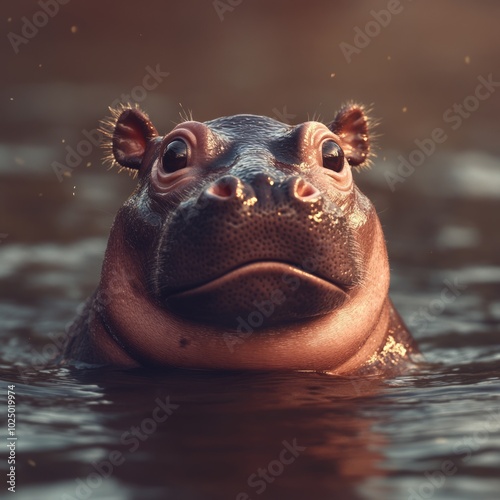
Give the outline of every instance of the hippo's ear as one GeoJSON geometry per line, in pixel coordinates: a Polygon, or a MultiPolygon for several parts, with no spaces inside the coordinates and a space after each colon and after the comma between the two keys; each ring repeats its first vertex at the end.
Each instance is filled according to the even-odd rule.
{"type": "Polygon", "coordinates": [[[146,151],[147,145],[150,140],[159,135],[146,114],[137,108],[128,108],[120,111],[122,112],[117,116],[111,135],[111,143],[112,154],[116,162],[124,167],[132,169],[139,169],[146,151]]]}
{"type": "Polygon", "coordinates": [[[359,105],[351,103],[344,106],[337,114],[335,118],[331,123],[327,125],[330,130],[341,138],[342,142],[341,146],[343,149],[348,162],[352,166],[366,166],[369,164],[370,150],[370,143],[368,131],[370,120],[363,107],[359,105]]]}

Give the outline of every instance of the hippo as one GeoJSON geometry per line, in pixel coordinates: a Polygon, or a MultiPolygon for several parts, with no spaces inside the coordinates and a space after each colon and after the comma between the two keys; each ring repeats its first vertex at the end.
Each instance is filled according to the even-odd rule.
{"type": "Polygon", "coordinates": [[[63,356],[69,363],[100,366],[234,370],[297,370],[323,372],[336,375],[395,374],[407,371],[419,349],[389,297],[389,264],[383,232],[374,206],[354,183],[352,170],[370,164],[370,120],[363,106],[353,103],[344,105],[329,124],[310,121],[293,126],[265,116],[242,114],[201,122],[186,120],[161,137],[145,112],[133,105],[114,110],[108,126],[107,145],[111,162],[138,175],[137,187],[118,212],[111,229],[98,288],[88,300],[69,329],[63,356]]]}

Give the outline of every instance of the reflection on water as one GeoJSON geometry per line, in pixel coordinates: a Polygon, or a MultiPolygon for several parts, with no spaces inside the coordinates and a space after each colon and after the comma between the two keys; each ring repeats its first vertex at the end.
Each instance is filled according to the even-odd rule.
{"type": "Polygon", "coordinates": [[[405,498],[410,490],[426,492],[436,483],[441,494],[461,500],[481,492],[493,499],[498,487],[498,463],[500,456],[500,422],[498,362],[483,353],[474,359],[465,345],[459,355],[470,358],[468,364],[433,366],[419,374],[390,380],[340,379],[313,373],[268,374],[181,372],[162,374],[138,370],[127,373],[101,370],[70,372],[62,368],[32,371],[2,370],[2,380],[16,384],[19,401],[19,478],[33,489],[21,489],[20,498],[31,498],[36,489],[38,498],[59,498],[64,492],[76,498],[90,490],[94,498],[165,498],[186,499],[237,498],[240,492],[252,498],[265,491],[269,498],[405,498]],[[440,469],[450,472],[444,476],[439,474],[440,469]]]}

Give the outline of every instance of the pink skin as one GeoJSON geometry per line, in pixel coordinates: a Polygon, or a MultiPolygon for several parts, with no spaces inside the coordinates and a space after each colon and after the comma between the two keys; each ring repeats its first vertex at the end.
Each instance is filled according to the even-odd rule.
{"type": "Polygon", "coordinates": [[[144,365],[162,366],[166,365],[186,368],[330,370],[338,374],[349,373],[381,348],[386,338],[391,304],[387,297],[389,282],[389,271],[386,256],[385,246],[380,226],[377,221],[367,275],[376,277],[352,294],[342,308],[328,315],[303,323],[273,328],[274,336],[252,334],[236,345],[232,353],[218,327],[199,325],[173,315],[158,307],[148,299],[143,287],[134,288],[131,283],[143,283],[134,263],[133,249],[123,249],[123,238],[119,237],[120,228],[115,226],[110,241],[114,243],[108,249],[107,254],[118,252],[126,258],[120,261],[106,257],[100,287],[113,286],[113,301],[105,316],[108,328],[114,332],[120,332],[120,339],[125,347],[125,351],[114,343],[99,322],[93,324],[92,335],[98,352],[106,352],[109,360],[124,367],[144,365]],[[179,349],[179,343],[182,338],[189,341],[187,348],[179,349]],[[125,353],[133,353],[133,357],[125,353]]]}
{"type": "MultiPolygon", "coordinates": [[[[203,293],[222,294],[221,308],[214,311],[214,321],[196,321],[172,311],[150,290],[152,257],[149,243],[139,244],[131,224],[131,211],[126,208],[119,212],[111,231],[98,290],[108,295],[111,299],[90,318],[84,348],[93,356],[79,356],[78,348],[68,348],[67,356],[128,368],[142,366],[202,369],[284,369],[325,371],[340,375],[359,373],[394,373],[400,371],[408,354],[416,351],[416,347],[388,297],[389,281],[389,266],[383,233],[374,208],[354,184],[350,167],[364,163],[368,154],[367,121],[360,107],[352,106],[340,113],[330,127],[317,122],[306,122],[297,128],[298,158],[301,179],[291,186],[294,204],[311,204],[325,192],[336,205],[349,214],[349,223],[356,232],[359,257],[362,266],[360,279],[348,287],[308,272],[278,258],[245,261],[210,280],[179,287],[183,293],[174,292],[172,296],[204,297],[203,293]],[[248,334],[235,337],[235,328],[215,321],[227,296],[231,299],[245,280],[267,283],[272,289],[274,276],[285,275],[295,277],[302,286],[302,300],[314,296],[304,289],[343,299],[332,310],[296,321],[265,325],[248,334]],[[322,143],[333,139],[345,153],[343,169],[336,171],[322,167],[322,143]]],[[[119,118],[114,133],[114,156],[121,165],[139,170],[139,190],[146,185],[148,196],[153,203],[172,206],[197,187],[209,168],[225,150],[210,126],[197,122],[183,122],[161,139],[147,117],[137,110],[125,110],[119,118]],[[164,170],[161,160],[166,147],[175,139],[183,139],[189,146],[188,165],[171,173],[164,170]]],[[[245,185],[233,177],[231,182],[206,181],[205,192],[209,199],[222,203],[241,198],[245,185]]],[[[276,156],[276,167],[289,176],[293,167],[276,156]]]]}

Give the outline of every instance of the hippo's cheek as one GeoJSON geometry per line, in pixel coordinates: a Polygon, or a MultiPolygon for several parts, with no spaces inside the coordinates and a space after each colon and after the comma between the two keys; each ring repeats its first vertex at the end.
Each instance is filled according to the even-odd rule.
{"type": "Polygon", "coordinates": [[[339,285],[307,272],[295,266],[280,262],[267,261],[251,263],[230,271],[217,278],[197,287],[169,296],[166,301],[167,306],[176,313],[204,323],[216,324],[235,329],[247,323],[253,328],[261,328],[309,318],[325,314],[340,307],[346,300],[348,295],[339,285]]]}

